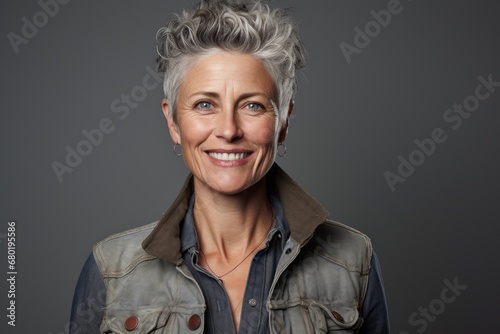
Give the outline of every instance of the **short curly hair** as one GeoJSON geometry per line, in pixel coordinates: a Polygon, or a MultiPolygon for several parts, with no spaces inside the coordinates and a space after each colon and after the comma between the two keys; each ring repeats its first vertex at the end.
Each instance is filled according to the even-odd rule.
{"type": "Polygon", "coordinates": [[[276,127],[280,128],[286,123],[289,106],[297,89],[297,71],[304,67],[306,53],[296,25],[288,9],[272,9],[267,5],[258,0],[250,1],[223,0],[215,1],[202,1],[190,11],[184,11],[159,29],[157,33],[158,71],[164,74],[164,95],[169,99],[174,121],[176,117],[176,103],[178,91],[185,73],[192,61],[219,50],[240,52],[252,55],[263,62],[265,67],[273,79],[278,92],[278,101],[272,101],[278,117],[276,127]]]}

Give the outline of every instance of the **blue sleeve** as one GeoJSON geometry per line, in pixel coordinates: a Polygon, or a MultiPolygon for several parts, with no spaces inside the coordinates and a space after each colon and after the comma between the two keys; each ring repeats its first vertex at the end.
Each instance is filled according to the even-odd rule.
{"type": "Polygon", "coordinates": [[[366,296],[361,311],[361,316],[363,317],[364,321],[359,333],[364,334],[386,334],[390,333],[387,305],[385,295],[383,280],[379,263],[374,251],[371,260],[371,270],[369,276],[366,296]]]}
{"type": "Polygon", "coordinates": [[[71,313],[70,334],[87,334],[100,333],[99,329],[101,324],[106,297],[106,289],[92,252],[87,259],[80,274],[74,294],[71,313]]]}

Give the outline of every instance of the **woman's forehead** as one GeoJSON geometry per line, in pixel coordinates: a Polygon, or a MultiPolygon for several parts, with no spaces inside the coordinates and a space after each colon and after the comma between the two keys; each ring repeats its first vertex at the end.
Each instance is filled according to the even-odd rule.
{"type": "Polygon", "coordinates": [[[190,66],[185,75],[181,85],[181,91],[190,94],[201,92],[218,94],[232,90],[236,91],[240,93],[247,91],[248,92],[262,93],[269,96],[274,95],[275,89],[273,80],[262,61],[248,54],[234,52],[221,51],[199,58],[190,66]]]}

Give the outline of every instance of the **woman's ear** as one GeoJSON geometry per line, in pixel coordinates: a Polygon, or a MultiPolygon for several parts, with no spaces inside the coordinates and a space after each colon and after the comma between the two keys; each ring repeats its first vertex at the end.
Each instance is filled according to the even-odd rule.
{"type": "Polygon", "coordinates": [[[169,131],[172,141],[177,144],[181,144],[181,142],[180,138],[181,138],[179,129],[173,117],[167,98],[163,98],[162,103],[162,109],[165,117],[167,121],[169,131]]]}
{"type": "Polygon", "coordinates": [[[289,106],[286,122],[283,126],[278,137],[278,141],[279,143],[283,143],[285,140],[288,132],[289,120],[291,116],[294,106],[294,100],[291,100],[289,106]]]}

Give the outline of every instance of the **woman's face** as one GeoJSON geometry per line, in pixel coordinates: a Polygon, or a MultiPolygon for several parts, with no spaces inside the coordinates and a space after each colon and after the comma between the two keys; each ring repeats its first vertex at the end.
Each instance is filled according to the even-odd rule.
{"type": "Polygon", "coordinates": [[[277,143],[278,139],[283,140],[287,129],[282,130],[281,139],[275,131],[275,122],[276,116],[270,100],[276,101],[277,93],[272,79],[261,61],[247,54],[219,51],[211,55],[205,56],[196,61],[187,71],[178,92],[176,123],[172,120],[167,100],[163,100],[163,109],[168,121],[170,133],[174,142],[181,144],[183,156],[188,167],[195,177],[195,187],[198,191],[202,187],[208,190],[226,194],[236,194],[249,188],[263,178],[274,162],[277,143]]]}

